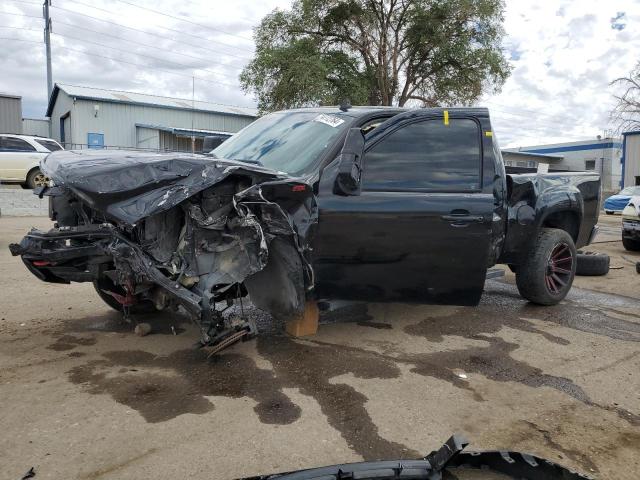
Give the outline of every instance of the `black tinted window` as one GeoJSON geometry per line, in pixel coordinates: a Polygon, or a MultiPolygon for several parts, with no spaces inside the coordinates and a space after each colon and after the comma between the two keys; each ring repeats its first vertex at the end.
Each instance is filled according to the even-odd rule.
{"type": "Polygon", "coordinates": [[[475,121],[468,119],[451,119],[446,126],[441,118],[409,124],[388,135],[366,152],[364,159],[363,188],[367,190],[398,191],[427,190],[460,191],[480,189],[480,147],[479,128],[475,121]]]}
{"type": "Polygon", "coordinates": [[[45,148],[52,152],[57,151],[62,149],[62,147],[55,142],[54,141],[38,139],[35,141],[45,148]]]}
{"type": "Polygon", "coordinates": [[[21,152],[36,151],[36,149],[27,142],[21,139],[12,137],[0,137],[0,150],[4,151],[17,152],[21,152]]]}

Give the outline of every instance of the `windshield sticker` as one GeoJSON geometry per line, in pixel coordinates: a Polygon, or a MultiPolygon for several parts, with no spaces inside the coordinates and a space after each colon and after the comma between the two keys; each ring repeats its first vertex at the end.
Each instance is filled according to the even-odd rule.
{"type": "Polygon", "coordinates": [[[319,114],[318,116],[313,119],[313,121],[315,121],[320,122],[335,128],[339,126],[344,123],[344,120],[339,118],[335,116],[323,114],[319,114]]]}

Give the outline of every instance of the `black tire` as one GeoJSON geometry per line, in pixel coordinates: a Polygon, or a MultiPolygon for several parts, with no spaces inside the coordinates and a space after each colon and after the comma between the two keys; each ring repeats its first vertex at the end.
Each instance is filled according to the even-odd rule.
{"type": "MultiPolygon", "coordinates": [[[[124,294],[124,291],[120,288],[114,285],[108,278],[105,277],[93,282],[94,288],[99,296],[108,306],[117,311],[123,312],[123,307],[115,298],[104,291],[105,290],[114,291],[118,293],[124,294]]],[[[130,307],[128,311],[132,314],[141,314],[152,313],[156,311],[155,306],[149,301],[143,301],[130,307]]]]}
{"type": "Polygon", "coordinates": [[[608,215],[613,215],[616,213],[613,211],[605,210],[605,213],[608,215]]]}
{"type": "Polygon", "coordinates": [[[577,253],[576,275],[585,276],[599,276],[606,275],[609,271],[610,261],[610,257],[606,254],[594,252],[586,252],[579,250],[577,253]]]}
{"type": "Polygon", "coordinates": [[[622,237],[622,243],[624,247],[627,251],[640,251],[640,241],[629,238],[622,237]]]}
{"type": "Polygon", "coordinates": [[[34,168],[28,175],[26,181],[27,188],[33,189],[39,186],[45,186],[48,182],[48,178],[43,174],[39,168],[34,168]]]}
{"type": "Polygon", "coordinates": [[[532,251],[524,262],[519,266],[516,275],[516,283],[521,296],[533,303],[541,305],[554,305],[563,300],[569,291],[575,276],[577,252],[572,238],[566,231],[558,229],[543,228],[538,235],[534,244],[532,251]]]}

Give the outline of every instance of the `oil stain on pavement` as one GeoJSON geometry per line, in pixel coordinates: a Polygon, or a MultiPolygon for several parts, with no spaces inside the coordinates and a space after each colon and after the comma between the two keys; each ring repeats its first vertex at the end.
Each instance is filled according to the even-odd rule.
{"type": "Polygon", "coordinates": [[[55,342],[47,347],[48,349],[56,351],[65,351],[72,350],[79,346],[91,346],[96,344],[97,340],[93,337],[88,338],[84,337],[80,337],[72,335],[62,335],[57,338],[55,342]]]}
{"type": "Polygon", "coordinates": [[[365,407],[367,397],[349,385],[331,382],[331,378],[350,373],[358,378],[371,379],[397,378],[401,372],[393,360],[372,356],[369,352],[346,349],[339,346],[312,345],[298,342],[286,337],[275,336],[258,338],[258,352],[273,364],[273,371],[259,368],[251,358],[240,354],[226,353],[207,361],[206,352],[195,350],[179,350],[167,356],[158,356],[142,351],[116,351],[103,354],[103,358],[73,368],[67,373],[72,383],[84,385],[90,394],[110,394],[114,400],[138,411],[150,423],[166,421],[186,413],[203,414],[215,408],[207,396],[222,396],[234,398],[249,397],[256,401],[255,411],[261,422],[269,424],[288,424],[298,420],[302,410],[283,393],[284,388],[298,388],[301,393],[315,398],[331,425],[338,430],[353,450],[368,459],[387,457],[415,458],[418,453],[401,444],[389,441],[380,436],[365,407]],[[167,374],[147,373],[149,368],[166,370],[167,374]]]}
{"type": "MultiPolygon", "coordinates": [[[[114,351],[102,354],[102,358],[72,368],[68,373],[70,380],[94,394],[108,394],[116,401],[138,411],[149,423],[164,422],[186,413],[201,414],[212,411],[216,406],[207,397],[252,398],[256,403],[254,409],[260,421],[266,424],[291,424],[300,418],[302,411],[283,391],[288,388],[296,389],[317,401],[329,424],[339,431],[352,450],[366,459],[387,458],[415,458],[420,454],[404,445],[382,438],[366,409],[367,397],[350,385],[334,380],[342,375],[350,374],[360,379],[391,379],[401,376],[400,364],[409,365],[414,373],[447,381],[456,387],[471,391],[475,400],[483,401],[482,395],[465,379],[456,374],[457,370],[478,373],[495,382],[517,382],[534,388],[547,387],[555,389],[587,405],[613,411],[632,425],[640,425],[640,417],[620,408],[595,404],[581,387],[568,378],[546,374],[542,370],[512,357],[512,353],[522,346],[495,336],[505,326],[540,336],[553,344],[568,345],[568,340],[539,328],[528,317],[539,317],[544,312],[545,320],[573,328],[595,330],[600,334],[617,338],[623,330],[633,334],[635,326],[594,312],[586,326],[577,316],[586,315],[587,309],[575,306],[561,306],[544,309],[516,302],[503,296],[489,297],[480,307],[459,309],[449,317],[429,318],[404,328],[404,332],[436,344],[451,335],[482,341],[486,344],[459,350],[444,350],[413,354],[404,353],[399,345],[383,354],[357,347],[323,343],[317,340],[298,341],[282,336],[262,336],[257,339],[257,352],[272,365],[272,369],[259,368],[251,357],[230,351],[207,361],[206,352],[192,349],[180,350],[162,357],[145,351],[114,351]]],[[[363,327],[388,329],[365,314],[355,316],[363,327]]]]}

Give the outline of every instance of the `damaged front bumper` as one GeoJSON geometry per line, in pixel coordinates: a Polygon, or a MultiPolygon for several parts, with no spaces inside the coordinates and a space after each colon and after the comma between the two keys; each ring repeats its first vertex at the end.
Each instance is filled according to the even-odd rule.
{"type": "MultiPolygon", "coordinates": [[[[240,297],[250,294],[254,306],[284,320],[301,314],[307,297],[314,288],[314,276],[310,261],[310,245],[317,219],[317,208],[311,187],[303,182],[263,168],[194,156],[115,154],[81,154],[65,152],[63,156],[51,155],[45,169],[58,186],[37,191],[40,196],[49,196],[55,228],[46,232],[34,229],[19,243],[9,246],[13,255],[20,255],[27,268],[41,280],[54,283],[93,282],[104,302],[127,313],[143,304],[147,307],[184,309],[200,327],[202,345],[220,345],[237,336],[239,327],[226,324],[221,313],[240,297]]],[[[255,327],[246,321],[240,329],[247,334],[255,333],[255,327]]]]}
{"type": "MultiPolygon", "coordinates": [[[[163,289],[191,314],[198,317],[202,316],[202,299],[177,282],[172,281],[155,266],[155,261],[138,246],[124,237],[111,224],[106,223],[93,226],[87,226],[55,228],[47,232],[34,229],[27,234],[20,243],[10,245],[10,251],[15,256],[20,255],[27,268],[37,277],[44,281],[53,283],[92,282],[102,275],[108,262],[114,261],[127,270],[135,273],[138,279],[137,284],[152,283],[163,289]]],[[[128,292],[132,295],[136,292],[128,292]]]]}

